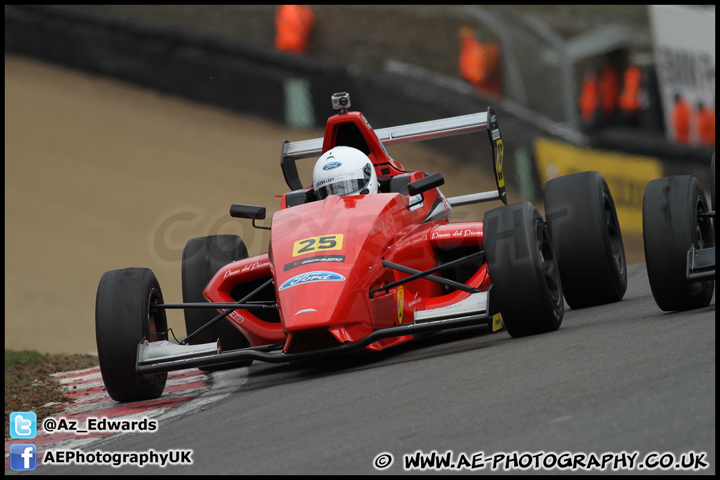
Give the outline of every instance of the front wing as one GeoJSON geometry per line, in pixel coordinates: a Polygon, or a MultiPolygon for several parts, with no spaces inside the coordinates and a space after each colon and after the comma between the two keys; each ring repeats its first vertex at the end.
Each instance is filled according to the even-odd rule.
{"type": "Polygon", "coordinates": [[[488,301],[486,311],[478,314],[416,322],[377,330],[358,341],[315,350],[299,352],[289,352],[275,351],[283,347],[284,342],[272,345],[253,347],[218,353],[218,345],[214,343],[192,346],[196,348],[192,353],[184,346],[165,341],[149,343],[145,340],[138,346],[137,369],[138,374],[153,374],[192,368],[215,366],[246,360],[256,360],[272,363],[283,363],[302,360],[315,359],[354,352],[382,339],[435,332],[456,328],[487,325],[492,317],[492,331],[498,330],[500,323],[499,313],[491,311],[491,306],[488,301]]]}

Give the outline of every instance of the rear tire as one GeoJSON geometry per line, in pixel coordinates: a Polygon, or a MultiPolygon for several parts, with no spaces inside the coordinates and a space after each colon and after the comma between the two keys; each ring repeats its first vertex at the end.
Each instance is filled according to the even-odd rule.
{"type": "Polygon", "coordinates": [[[623,242],[614,202],[607,183],[598,172],[581,172],[556,178],[547,182],[545,189],[545,214],[557,257],[566,302],[573,309],[577,309],[621,301],[627,289],[627,268],[623,242]]]}
{"type": "Polygon", "coordinates": [[[711,206],[711,210],[714,211],[716,210],[715,193],[715,154],[714,152],[711,161],[711,200],[712,204],[711,206]]]}
{"type": "Polygon", "coordinates": [[[692,283],[686,279],[687,253],[692,244],[697,248],[705,248],[714,246],[714,232],[710,218],[700,218],[697,213],[709,211],[707,201],[699,181],[693,176],[685,175],[667,177],[653,180],[647,184],[643,200],[643,236],[646,266],[652,294],[659,307],[665,311],[679,311],[705,307],[710,303],[714,289],[714,280],[692,283]]]}
{"type": "MultiPolygon", "coordinates": [[[[235,235],[217,235],[195,238],[188,241],[183,253],[182,266],[182,282],[183,302],[188,303],[208,303],[202,294],[204,289],[217,271],[222,267],[235,261],[248,257],[248,252],[241,238],[235,235]]],[[[215,342],[220,339],[222,351],[227,351],[249,347],[249,342],[228,320],[223,319],[192,340],[191,344],[197,344],[215,342]]],[[[217,310],[203,309],[185,309],[184,313],[187,334],[194,332],[218,315],[217,310]]],[[[202,371],[211,371],[251,365],[252,359],[240,362],[217,366],[201,367],[202,371]]]]}
{"type": "Polygon", "coordinates": [[[143,339],[150,341],[167,340],[167,321],[164,309],[152,309],[153,303],[164,303],[157,279],[151,270],[143,268],[130,268],[105,272],[100,281],[96,298],[96,338],[100,368],[103,380],[108,393],[112,399],[121,402],[147,400],[159,397],[163,392],[168,373],[157,374],[138,375],[136,368],[138,346],[143,339]]]}
{"type": "Polygon", "coordinates": [[[549,232],[538,210],[529,201],[493,209],[485,214],[483,225],[488,267],[493,284],[491,289],[493,300],[497,302],[504,325],[512,337],[519,337],[557,330],[562,322],[564,311],[562,287],[549,232]]]}

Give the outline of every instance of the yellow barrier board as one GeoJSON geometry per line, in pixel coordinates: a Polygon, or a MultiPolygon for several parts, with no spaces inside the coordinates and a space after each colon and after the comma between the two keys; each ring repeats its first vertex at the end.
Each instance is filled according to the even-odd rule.
{"type": "Polygon", "coordinates": [[[548,139],[540,138],[535,141],[534,147],[537,166],[543,188],[550,179],[564,175],[586,171],[596,171],[602,175],[608,184],[616,207],[621,230],[628,233],[642,234],[642,201],[647,182],[663,176],[662,162],[651,157],[580,148],[566,143],[548,139]]]}

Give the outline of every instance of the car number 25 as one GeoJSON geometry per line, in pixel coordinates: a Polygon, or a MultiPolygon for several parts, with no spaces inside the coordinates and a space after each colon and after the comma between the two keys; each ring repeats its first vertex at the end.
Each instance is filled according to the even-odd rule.
{"type": "Polygon", "coordinates": [[[308,238],[296,241],[293,246],[293,257],[303,255],[309,253],[320,251],[341,250],[343,242],[343,234],[337,234],[335,235],[327,235],[308,238]]]}

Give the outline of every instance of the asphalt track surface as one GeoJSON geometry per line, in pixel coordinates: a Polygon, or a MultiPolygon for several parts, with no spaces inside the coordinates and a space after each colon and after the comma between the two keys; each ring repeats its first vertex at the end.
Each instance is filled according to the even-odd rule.
{"type": "MultiPolygon", "coordinates": [[[[567,309],[562,327],[557,332],[515,340],[504,331],[491,334],[482,328],[441,333],[380,354],[336,358],[323,364],[279,365],[256,363],[250,367],[213,374],[214,388],[229,388],[229,394],[199,409],[160,423],[158,432],[109,437],[83,449],[87,452],[137,452],[191,449],[193,464],[167,467],[39,466],[35,474],[367,474],[381,473],[372,466],[379,453],[390,453],[395,460],[383,473],[403,473],[403,455],[415,453],[450,452],[456,461],[464,454],[469,458],[482,451],[485,459],[501,452],[518,452],[517,463],[501,463],[495,472],[487,465],[474,473],[536,473],[520,469],[523,453],[617,454],[637,452],[636,463],[651,454],[698,455],[709,467],[701,471],[653,470],[648,473],[715,473],[715,300],[708,308],[682,313],[664,313],[653,303],[643,263],[629,266],[628,292],[620,303],[575,311],[567,309]]],[[[133,246],[119,240],[110,246],[129,249],[112,263],[124,262],[133,246]]],[[[105,270],[98,253],[91,253],[86,261],[105,270]]],[[[611,466],[601,473],[647,473],[646,469],[613,471],[611,466]]],[[[8,132],[8,66],[6,58],[6,136],[8,132]]],[[[100,226],[115,233],[109,219],[100,226]]],[[[87,300],[92,311],[93,287],[87,300]]],[[[146,104],[159,101],[154,97],[145,97],[146,104]]],[[[158,209],[175,212],[164,203],[158,209]]],[[[202,120],[211,120],[211,114],[202,113],[202,120]]],[[[92,324],[92,313],[82,318],[92,324]]],[[[587,473],[583,469],[564,473],[587,473]]],[[[79,110],[91,108],[81,103],[79,110]]]]}
{"type": "MultiPolygon", "coordinates": [[[[635,465],[671,454],[679,461],[684,453],[702,455],[709,468],[697,472],[655,469],[651,473],[715,473],[715,302],[706,308],[684,313],[663,313],[651,297],[644,264],[631,266],[627,293],[620,303],[567,312],[561,328],[553,333],[513,340],[504,330],[491,334],[479,327],[438,334],[388,352],[300,366],[260,364],[212,375],[223,385],[236,384],[229,396],[202,409],[159,425],[157,433],[139,433],[85,447],[84,451],[121,452],[179,449],[192,449],[193,465],[161,467],[39,466],[35,473],[100,474],[379,474],[372,464],[378,454],[389,453],[395,458],[387,473],[404,473],[403,460],[405,454],[451,451],[453,460],[483,452],[485,458],[513,451],[493,471],[490,463],[474,473],[546,473],[520,469],[523,453],[571,454],[638,454],[635,465]]],[[[643,473],[649,470],[612,470],[612,462],[602,473],[643,473]]],[[[601,473],[595,468],[574,473],[601,473]]]]}

